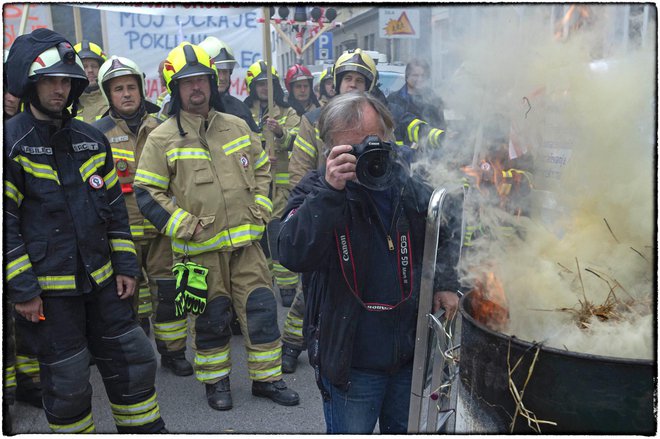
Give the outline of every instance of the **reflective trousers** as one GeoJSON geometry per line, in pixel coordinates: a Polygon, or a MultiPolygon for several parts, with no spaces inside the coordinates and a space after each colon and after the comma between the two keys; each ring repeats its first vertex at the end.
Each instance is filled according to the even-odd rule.
{"type": "Polygon", "coordinates": [[[201,315],[191,315],[191,331],[195,355],[194,366],[197,379],[211,385],[229,375],[231,369],[230,344],[231,332],[229,326],[231,319],[231,305],[233,304],[244,338],[247,355],[248,370],[250,379],[256,381],[275,381],[281,378],[281,339],[277,321],[277,306],[273,292],[270,288],[269,274],[265,256],[259,243],[255,243],[229,252],[212,252],[190,257],[192,261],[209,269],[207,279],[208,289],[207,306],[201,315]]]}
{"type": "Polygon", "coordinates": [[[32,323],[16,314],[16,325],[21,328],[29,344],[35,347],[40,366],[44,409],[51,429],[58,433],[89,433],[95,431],[91,409],[92,388],[89,382],[90,372],[89,368],[90,354],[94,356],[109,398],[114,420],[119,433],[147,433],[160,431],[165,425],[160,416],[154,384],[157,365],[153,349],[147,337],[136,322],[130,299],[122,300],[117,296],[115,281],[104,287],[97,288],[88,294],[76,296],[42,297],[45,320],[38,323],[32,323]]]}

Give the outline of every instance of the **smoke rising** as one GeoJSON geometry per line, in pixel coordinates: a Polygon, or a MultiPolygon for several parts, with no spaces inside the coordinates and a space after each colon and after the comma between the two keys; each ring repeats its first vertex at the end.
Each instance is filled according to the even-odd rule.
{"type": "MultiPolygon", "coordinates": [[[[588,18],[552,30],[548,6],[520,6],[492,7],[476,38],[456,41],[454,49],[463,51],[463,63],[441,91],[446,106],[461,117],[450,123],[442,160],[426,164],[436,186],[460,183],[466,174],[456,171],[460,165],[478,165],[482,160],[504,155],[505,166],[532,171],[533,189],[527,193],[512,190],[511,197],[520,197],[521,217],[483,182],[480,192],[472,181],[466,200],[467,224],[478,225],[485,231],[465,249],[460,269],[463,284],[471,286],[487,271],[494,271],[504,287],[510,310],[509,335],[563,349],[608,356],[651,359],[654,353],[655,223],[655,162],[656,58],[655,47],[623,47],[611,28],[616,7],[592,4],[588,18]],[[586,300],[596,307],[605,303],[611,290],[616,297],[615,306],[604,322],[592,316],[588,329],[579,329],[576,316],[586,300]],[[511,155],[526,150],[521,158],[511,161],[511,155]]],[[[654,39],[656,23],[652,22],[649,38],[654,39]]]]}

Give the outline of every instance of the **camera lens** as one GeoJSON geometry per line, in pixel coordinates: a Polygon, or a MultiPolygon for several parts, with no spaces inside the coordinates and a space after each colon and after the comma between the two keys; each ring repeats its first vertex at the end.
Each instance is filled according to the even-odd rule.
{"type": "Polygon", "coordinates": [[[368,163],[368,172],[372,178],[378,178],[383,177],[387,171],[389,163],[384,155],[380,154],[371,158],[373,159],[368,163]]]}
{"type": "Polygon", "coordinates": [[[356,172],[359,183],[368,188],[374,190],[383,190],[389,187],[394,183],[393,172],[393,165],[389,150],[381,149],[372,149],[362,154],[358,159],[356,166],[356,172]]]}

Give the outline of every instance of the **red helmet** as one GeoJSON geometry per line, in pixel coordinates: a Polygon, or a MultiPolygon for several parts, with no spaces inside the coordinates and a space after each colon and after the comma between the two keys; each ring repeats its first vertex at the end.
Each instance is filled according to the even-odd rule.
{"type": "Polygon", "coordinates": [[[313,76],[309,69],[303,65],[299,64],[295,64],[288,69],[286,74],[285,81],[285,85],[290,94],[291,92],[292,83],[297,81],[304,80],[313,80],[313,76]]]}

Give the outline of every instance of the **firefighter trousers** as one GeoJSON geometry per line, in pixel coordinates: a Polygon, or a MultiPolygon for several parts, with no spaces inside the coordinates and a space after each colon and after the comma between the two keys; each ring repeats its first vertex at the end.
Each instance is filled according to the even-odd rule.
{"type": "Polygon", "coordinates": [[[305,306],[304,294],[303,294],[302,290],[297,291],[284,323],[284,328],[282,338],[283,346],[291,348],[296,350],[301,351],[306,349],[306,344],[303,335],[303,322],[305,306]]]}
{"type": "Polygon", "coordinates": [[[92,387],[89,382],[90,372],[89,368],[90,354],[94,356],[109,399],[114,420],[119,433],[156,433],[165,427],[161,418],[154,385],[157,366],[153,349],[147,337],[135,321],[131,300],[120,300],[117,294],[114,278],[107,286],[98,287],[88,294],[73,296],[42,296],[45,320],[38,323],[32,323],[16,314],[16,323],[22,330],[30,344],[35,347],[40,367],[44,408],[50,428],[57,433],[95,432],[91,408],[92,387]]]}
{"type": "Polygon", "coordinates": [[[212,252],[190,257],[191,261],[208,268],[207,282],[208,286],[207,305],[201,315],[191,315],[191,332],[193,343],[195,375],[198,380],[207,384],[213,384],[228,376],[231,370],[230,345],[231,332],[229,325],[232,319],[231,306],[233,304],[244,338],[249,376],[250,380],[270,382],[281,378],[281,339],[277,319],[277,306],[273,292],[269,287],[270,277],[265,256],[259,243],[254,242],[251,245],[227,252],[212,252]]]}
{"type": "Polygon", "coordinates": [[[160,234],[150,239],[137,241],[136,245],[137,255],[144,275],[140,281],[140,295],[138,299],[138,314],[140,318],[152,317],[156,346],[159,353],[165,356],[181,356],[185,354],[187,335],[187,320],[185,316],[177,317],[174,311],[175,285],[175,279],[172,273],[173,258],[170,239],[165,235],[160,234]]]}

